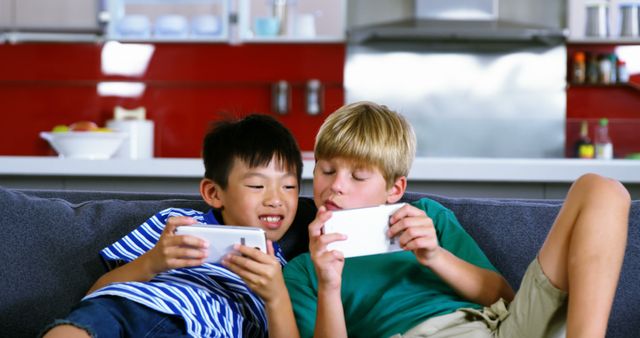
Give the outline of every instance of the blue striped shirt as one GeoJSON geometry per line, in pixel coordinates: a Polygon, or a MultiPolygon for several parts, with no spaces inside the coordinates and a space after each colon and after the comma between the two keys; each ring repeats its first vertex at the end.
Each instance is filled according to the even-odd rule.
{"type": "MultiPolygon", "coordinates": [[[[201,266],[169,270],[158,275],[148,282],[122,282],[110,284],[88,295],[84,299],[107,295],[123,297],[163,313],[181,316],[185,321],[187,331],[190,335],[200,337],[267,337],[267,321],[263,301],[255,295],[239,276],[219,264],[206,263],[201,266]]],[[[124,237],[101,251],[101,255],[108,260],[130,262],[154,247],[160,237],[168,218],[175,216],[186,216],[191,217],[202,223],[211,224],[219,224],[212,211],[205,213],[189,209],[169,208],[158,213],[124,237]]],[[[282,265],[287,264],[279,247],[274,243],[276,255],[282,265]]]]}

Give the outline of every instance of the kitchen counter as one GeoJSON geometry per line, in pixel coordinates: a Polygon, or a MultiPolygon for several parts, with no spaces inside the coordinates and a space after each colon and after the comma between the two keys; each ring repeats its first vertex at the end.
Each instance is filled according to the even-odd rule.
{"type": "MultiPolygon", "coordinates": [[[[54,157],[0,156],[0,185],[22,188],[46,187],[52,183],[51,188],[64,189],[145,190],[156,191],[185,191],[180,186],[190,187],[186,191],[197,192],[197,183],[203,175],[203,165],[201,159],[167,158],[158,158],[147,160],[128,160],[124,159],[96,160],[63,159],[54,157]],[[140,188],[131,183],[148,181],[147,186],[140,188]]],[[[564,191],[571,182],[584,173],[593,172],[619,180],[629,187],[640,186],[640,161],[636,160],[529,159],[457,158],[417,158],[414,162],[409,178],[409,188],[415,190],[425,190],[434,191],[433,187],[445,184],[457,186],[453,194],[475,196],[479,194],[461,192],[462,186],[481,185],[494,192],[499,190],[498,184],[510,184],[519,191],[526,185],[558,185],[564,191]]],[[[308,159],[304,161],[302,193],[310,193],[313,167],[313,161],[308,159]]],[[[535,195],[519,194],[520,197],[541,197],[535,195]]],[[[451,193],[440,189],[435,192],[451,193]]],[[[497,194],[506,197],[512,195],[497,194]]],[[[543,193],[542,197],[550,197],[543,193]]]]}

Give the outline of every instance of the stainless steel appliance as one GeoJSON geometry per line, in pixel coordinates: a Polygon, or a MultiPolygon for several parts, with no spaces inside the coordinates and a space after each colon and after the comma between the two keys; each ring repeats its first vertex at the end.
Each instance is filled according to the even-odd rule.
{"type": "Polygon", "coordinates": [[[418,156],[449,157],[562,157],[564,147],[566,51],[564,45],[565,30],[558,28],[551,28],[524,22],[516,23],[504,20],[498,13],[498,7],[509,13],[512,9],[501,7],[498,1],[431,0],[416,2],[416,14],[412,19],[351,29],[345,72],[346,101],[370,100],[385,104],[406,116],[415,128],[418,138],[418,156]]]}

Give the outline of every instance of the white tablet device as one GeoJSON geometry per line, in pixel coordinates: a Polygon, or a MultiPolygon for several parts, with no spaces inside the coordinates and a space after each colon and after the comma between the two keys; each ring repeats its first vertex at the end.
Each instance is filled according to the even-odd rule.
{"type": "Polygon", "coordinates": [[[344,254],[345,258],[359,256],[391,252],[402,250],[397,242],[394,238],[389,238],[386,233],[390,225],[389,220],[392,214],[406,203],[400,203],[371,207],[334,211],[331,218],[324,224],[323,233],[339,233],[347,235],[347,239],[343,241],[338,241],[330,243],[327,247],[330,250],[339,250],[344,254]]]}
{"type": "Polygon", "coordinates": [[[266,234],[264,230],[257,227],[241,226],[194,224],[195,225],[180,226],[176,228],[175,235],[190,235],[204,239],[209,242],[208,255],[205,262],[219,263],[223,257],[229,253],[236,252],[233,248],[234,244],[242,244],[251,247],[255,247],[265,253],[267,252],[266,241],[266,234]]]}

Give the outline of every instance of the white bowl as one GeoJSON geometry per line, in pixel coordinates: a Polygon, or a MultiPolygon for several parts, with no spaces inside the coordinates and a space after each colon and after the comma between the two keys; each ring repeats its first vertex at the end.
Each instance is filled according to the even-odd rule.
{"type": "Polygon", "coordinates": [[[207,37],[216,36],[221,33],[221,21],[218,16],[210,15],[200,15],[195,17],[191,21],[191,32],[193,36],[198,36],[207,37]]]}
{"type": "Polygon", "coordinates": [[[151,27],[151,22],[148,16],[140,15],[128,15],[123,17],[120,21],[118,21],[116,27],[119,33],[122,37],[135,38],[146,38],[150,37],[151,27]]]}
{"type": "Polygon", "coordinates": [[[128,133],[118,132],[93,132],[87,131],[81,132],[77,131],[75,132],[71,131],[69,132],[41,132],[40,135],[43,139],[47,140],[60,157],[76,159],[108,159],[112,157],[128,136],[128,133]]]}
{"type": "Polygon", "coordinates": [[[186,17],[180,15],[174,14],[168,14],[156,17],[154,35],[161,38],[180,38],[187,37],[188,33],[188,22],[186,17]]]}

